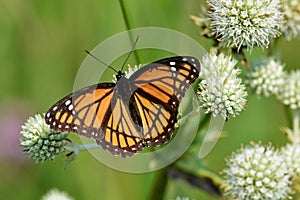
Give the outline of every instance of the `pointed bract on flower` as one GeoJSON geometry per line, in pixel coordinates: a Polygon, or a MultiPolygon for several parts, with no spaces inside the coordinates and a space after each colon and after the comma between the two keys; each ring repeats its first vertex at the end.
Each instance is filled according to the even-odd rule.
{"type": "Polygon", "coordinates": [[[232,154],[230,158],[226,160],[227,167],[223,172],[225,179],[223,187],[225,191],[225,195],[233,199],[239,199],[248,200],[257,199],[270,200],[289,199],[292,191],[291,186],[291,176],[287,165],[283,156],[270,145],[266,146],[252,143],[251,145],[242,148],[236,153],[232,154]]]}
{"type": "Polygon", "coordinates": [[[226,56],[222,53],[218,55],[216,51],[213,49],[209,55],[204,56],[203,61],[203,66],[202,70],[200,74],[201,82],[199,83],[199,87],[198,96],[201,103],[200,108],[204,109],[204,113],[211,113],[215,116],[220,115],[226,119],[230,116],[236,117],[244,108],[246,105],[246,99],[247,95],[246,88],[241,79],[236,76],[240,73],[240,70],[235,68],[237,61],[230,56],[226,56]]]}
{"type": "Polygon", "coordinates": [[[55,188],[53,189],[52,189],[44,195],[41,199],[42,200],[73,200],[73,198],[69,196],[66,192],[59,191],[59,190],[55,188]]]}
{"type": "Polygon", "coordinates": [[[284,18],[284,22],[281,28],[281,31],[288,40],[290,40],[298,36],[300,32],[300,1],[298,0],[283,0],[282,5],[282,10],[284,18]]]}
{"type": "Polygon", "coordinates": [[[289,106],[292,109],[300,109],[300,70],[296,70],[296,71],[291,72],[285,80],[282,86],[279,91],[278,95],[278,99],[285,105],[289,106]]]}
{"type": "Polygon", "coordinates": [[[211,22],[211,27],[212,31],[220,42],[220,45],[224,47],[241,49],[241,47],[245,47],[251,51],[254,46],[263,47],[268,47],[271,38],[274,38],[280,35],[280,30],[283,20],[283,16],[280,10],[280,0],[208,0],[208,6],[209,8],[208,15],[211,22]]]}
{"type": "Polygon", "coordinates": [[[277,95],[280,87],[282,86],[286,77],[286,73],[284,70],[284,65],[277,61],[273,58],[270,58],[266,60],[263,60],[263,64],[257,65],[251,68],[248,74],[248,83],[252,89],[254,89],[256,95],[262,95],[268,97],[271,95],[277,95]]]}
{"type": "Polygon", "coordinates": [[[287,163],[288,167],[288,168],[291,172],[291,174],[296,176],[300,177],[300,145],[298,144],[288,144],[280,149],[282,154],[285,158],[285,162],[287,163]]]}
{"type": "Polygon", "coordinates": [[[29,117],[29,118],[22,127],[22,131],[20,132],[22,136],[20,139],[20,143],[26,153],[37,162],[43,162],[47,160],[54,160],[56,156],[66,151],[65,146],[71,142],[67,139],[68,133],[66,132],[57,132],[53,130],[46,124],[44,119],[44,115],[37,114],[33,117],[29,117]]]}

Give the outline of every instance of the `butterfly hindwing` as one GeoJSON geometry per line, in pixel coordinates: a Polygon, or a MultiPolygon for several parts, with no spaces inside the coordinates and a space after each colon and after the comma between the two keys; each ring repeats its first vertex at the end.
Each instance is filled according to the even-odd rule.
{"type": "MultiPolygon", "coordinates": [[[[140,134],[141,132],[139,126],[136,125],[132,119],[129,109],[125,101],[121,98],[115,98],[113,102],[106,112],[104,121],[101,127],[104,133],[105,137],[103,138],[96,139],[96,142],[101,145],[105,149],[116,155],[120,154],[124,157],[133,155],[133,154],[142,150],[143,146],[143,140],[140,134]]],[[[118,93],[117,89],[115,87],[115,93],[118,93]]]]}

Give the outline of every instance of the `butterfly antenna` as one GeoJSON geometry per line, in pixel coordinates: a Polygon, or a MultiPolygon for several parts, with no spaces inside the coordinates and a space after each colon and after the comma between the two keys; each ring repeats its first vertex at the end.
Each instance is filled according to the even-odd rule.
{"type": "Polygon", "coordinates": [[[133,52],[135,49],[135,47],[138,41],[140,36],[138,35],[135,41],[131,50],[123,63],[121,69],[122,72],[123,70],[123,69],[128,60],[130,56],[133,52]]]}
{"type": "Polygon", "coordinates": [[[104,65],[108,67],[117,73],[119,72],[111,66],[107,64],[98,58],[90,52],[87,50],[85,50],[86,53],[98,61],[104,65]]]}

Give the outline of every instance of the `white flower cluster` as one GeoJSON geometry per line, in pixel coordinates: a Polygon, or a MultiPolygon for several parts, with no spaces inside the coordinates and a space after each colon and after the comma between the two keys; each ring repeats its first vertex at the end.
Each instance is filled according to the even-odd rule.
{"type": "Polygon", "coordinates": [[[227,160],[227,164],[228,168],[223,171],[226,178],[224,185],[225,194],[232,199],[239,199],[250,200],[257,199],[270,200],[289,199],[291,194],[291,177],[290,172],[283,156],[271,146],[264,146],[257,144],[251,144],[251,145],[241,149],[227,160]]]}
{"type": "Polygon", "coordinates": [[[65,151],[65,146],[70,142],[67,138],[68,134],[67,132],[56,132],[49,127],[45,122],[44,117],[37,113],[34,117],[30,117],[27,121],[22,127],[20,143],[26,153],[37,162],[43,162],[47,160],[54,160],[56,156],[65,151]]]}
{"type": "Polygon", "coordinates": [[[255,66],[251,69],[248,75],[248,82],[251,88],[253,88],[256,94],[258,95],[262,95],[268,97],[271,95],[277,95],[280,88],[284,82],[285,78],[286,78],[286,74],[284,70],[284,65],[272,58],[270,58],[263,64],[255,66]]]}
{"type": "Polygon", "coordinates": [[[220,115],[226,119],[230,116],[236,117],[244,108],[246,105],[246,99],[247,95],[246,88],[241,79],[236,76],[240,73],[240,70],[235,68],[237,61],[230,56],[226,56],[222,53],[218,55],[216,51],[212,50],[210,54],[205,56],[203,60],[203,67],[200,75],[201,81],[199,87],[198,95],[201,103],[201,107],[205,113],[211,113],[215,116],[220,115]]]}
{"type": "Polygon", "coordinates": [[[66,192],[59,191],[59,190],[55,188],[51,190],[40,199],[43,200],[73,200],[73,198],[69,196],[66,192]]]}
{"type": "Polygon", "coordinates": [[[282,26],[281,31],[285,36],[288,40],[290,40],[298,36],[300,32],[300,1],[298,0],[283,0],[282,6],[282,10],[284,17],[284,22],[282,26]]]}
{"type": "Polygon", "coordinates": [[[285,158],[285,162],[286,162],[290,170],[291,170],[291,174],[295,175],[299,177],[300,177],[300,145],[298,144],[288,144],[281,149],[282,154],[285,158]]]}
{"type": "Polygon", "coordinates": [[[300,109],[300,70],[298,70],[290,73],[287,78],[283,84],[280,88],[278,97],[280,101],[284,104],[288,106],[292,109],[300,109]]]}
{"type": "Polygon", "coordinates": [[[270,42],[270,38],[274,38],[280,35],[280,30],[283,20],[283,16],[280,10],[280,0],[231,0],[208,0],[208,7],[209,9],[208,14],[212,31],[220,42],[221,46],[240,49],[242,47],[247,47],[248,50],[252,50],[253,46],[268,47],[270,42]]]}

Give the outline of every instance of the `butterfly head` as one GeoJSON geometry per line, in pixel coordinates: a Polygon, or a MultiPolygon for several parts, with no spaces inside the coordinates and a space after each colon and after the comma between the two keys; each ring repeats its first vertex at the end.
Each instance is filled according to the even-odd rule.
{"type": "Polygon", "coordinates": [[[115,77],[116,77],[117,81],[121,79],[121,78],[125,76],[125,73],[124,73],[120,71],[118,71],[118,72],[115,77]]]}

